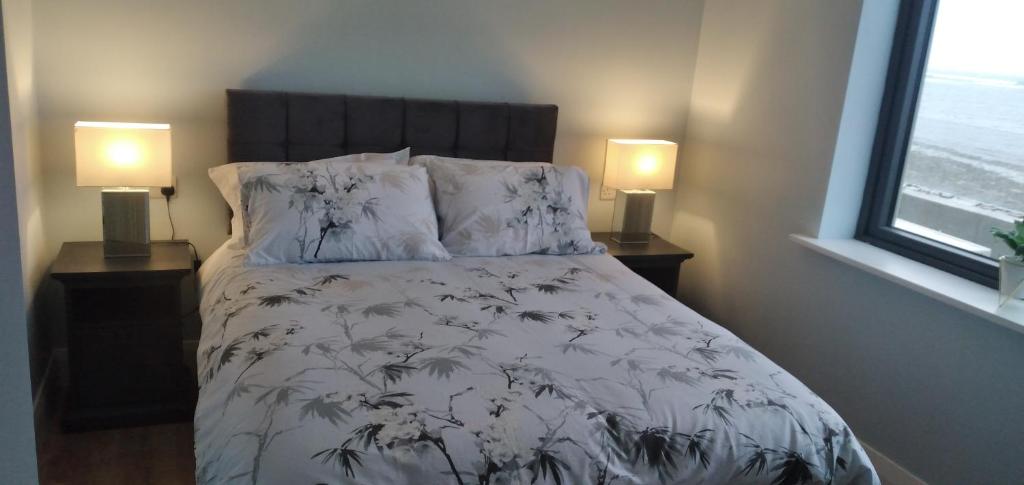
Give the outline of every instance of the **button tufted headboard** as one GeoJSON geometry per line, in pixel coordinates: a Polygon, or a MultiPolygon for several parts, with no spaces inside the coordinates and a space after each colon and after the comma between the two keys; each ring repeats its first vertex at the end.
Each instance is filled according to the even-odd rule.
{"type": "Polygon", "coordinates": [[[550,162],[552,158],[558,109],[555,105],[523,104],[416,99],[242,90],[228,90],[228,157],[231,162],[252,161],[305,161],[353,153],[396,151],[409,146],[413,155],[429,154],[479,159],[550,162]]]}

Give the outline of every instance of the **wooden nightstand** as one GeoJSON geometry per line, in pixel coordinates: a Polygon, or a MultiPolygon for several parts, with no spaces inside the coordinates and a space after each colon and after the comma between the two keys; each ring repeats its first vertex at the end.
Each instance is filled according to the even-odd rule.
{"type": "Polygon", "coordinates": [[[657,286],[671,296],[676,296],[680,266],[685,260],[695,257],[692,252],[674,245],[663,239],[653,234],[649,243],[643,244],[620,244],[611,240],[610,233],[592,233],[592,240],[607,244],[609,253],[633,271],[657,286]]]}
{"type": "Polygon", "coordinates": [[[62,419],[63,427],[70,431],[108,427],[128,426],[190,419],[194,410],[196,390],[195,379],[184,364],[182,346],[182,280],[193,273],[193,259],[187,244],[182,242],[153,242],[150,257],[104,258],[102,242],[70,242],[64,244],[51,270],[52,276],[63,283],[68,336],[69,390],[62,419]]]}

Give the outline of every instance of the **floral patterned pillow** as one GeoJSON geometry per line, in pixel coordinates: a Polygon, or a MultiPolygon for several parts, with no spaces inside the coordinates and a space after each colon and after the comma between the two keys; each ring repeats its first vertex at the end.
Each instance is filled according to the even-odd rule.
{"type": "Polygon", "coordinates": [[[379,164],[334,162],[313,164],[268,164],[264,166],[242,168],[240,172],[242,206],[248,241],[247,265],[286,263],[377,260],[447,260],[451,257],[438,240],[437,222],[429,191],[427,173],[425,168],[379,164]]]}
{"type": "Polygon", "coordinates": [[[262,166],[273,163],[307,163],[318,164],[338,162],[360,162],[385,163],[405,165],[409,163],[410,148],[406,148],[392,153],[366,153],[352,154],[307,162],[235,162],[213,167],[208,170],[208,175],[218,189],[231,210],[231,240],[233,245],[244,247],[246,239],[241,206],[239,172],[243,167],[262,166]]]}
{"type": "Polygon", "coordinates": [[[577,167],[562,167],[541,163],[471,161],[438,157],[414,157],[414,163],[425,165],[432,179],[444,246],[455,256],[493,256],[535,254],[592,254],[606,252],[605,245],[592,241],[586,222],[587,201],[589,182],[585,173],[577,167]]]}

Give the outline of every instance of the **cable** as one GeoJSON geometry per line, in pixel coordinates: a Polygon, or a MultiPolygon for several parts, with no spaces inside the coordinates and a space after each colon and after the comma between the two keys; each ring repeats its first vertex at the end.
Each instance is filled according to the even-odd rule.
{"type": "MultiPolygon", "coordinates": [[[[172,215],[170,207],[171,198],[175,193],[175,189],[172,185],[171,187],[161,187],[161,194],[165,196],[167,215],[171,233],[170,236],[170,241],[175,241],[175,229],[172,215]]],[[[185,240],[184,242],[190,247],[194,255],[193,259],[194,267],[197,270],[202,263],[197,248],[192,242],[185,240]]]]}
{"type": "Polygon", "coordinates": [[[192,242],[186,240],[185,242],[192,250],[194,254],[194,258],[196,262],[200,261],[200,259],[197,248],[196,247],[192,242]]]}
{"type": "Polygon", "coordinates": [[[170,186],[166,187],[160,187],[160,193],[165,197],[166,205],[167,215],[171,231],[170,240],[174,241],[175,237],[175,230],[171,213],[170,204],[171,198],[176,192],[174,186],[170,186]]]}
{"type": "Polygon", "coordinates": [[[166,203],[167,215],[171,231],[170,238],[173,241],[175,238],[175,230],[172,215],[171,217],[170,202],[170,196],[165,196],[166,203]]]}

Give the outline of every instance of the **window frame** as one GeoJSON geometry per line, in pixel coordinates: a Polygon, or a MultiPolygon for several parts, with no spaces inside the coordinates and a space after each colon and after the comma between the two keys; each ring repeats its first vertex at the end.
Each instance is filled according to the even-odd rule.
{"type": "Polygon", "coordinates": [[[886,250],[993,288],[998,285],[998,263],[994,260],[893,227],[892,222],[901,185],[904,166],[925,71],[939,0],[901,0],[896,27],[868,176],[855,238],[886,250]]]}

